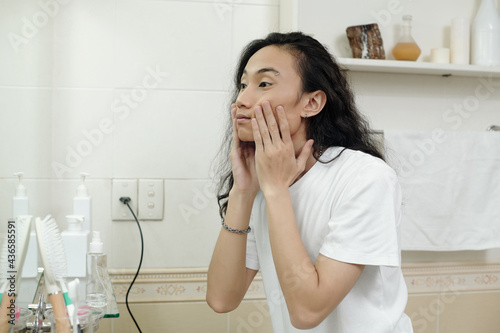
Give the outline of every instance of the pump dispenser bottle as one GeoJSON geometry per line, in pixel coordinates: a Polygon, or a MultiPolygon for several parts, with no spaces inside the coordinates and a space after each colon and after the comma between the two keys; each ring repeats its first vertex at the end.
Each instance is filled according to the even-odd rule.
{"type": "MultiPolygon", "coordinates": [[[[38,249],[35,231],[31,228],[29,239],[28,249],[27,250],[25,260],[22,271],[22,278],[36,278],[38,271],[38,249]]],[[[26,188],[23,183],[23,172],[18,172],[13,175],[18,177],[18,184],[16,188],[15,195],[12,200],[12,214],[13,218],[25,215],[29,215],[29,201],[26,188]]]]}
{"type": "Polygon", "coordinates": [[[90,243],[89,252],[87,256],[87,283],[86,300],[89,305],[93,307],[104,311],[104,318],[114,318],[119,317],[119,313],[116,301],[107,269],[107,257],[103,250],[103,244],[100,238],[100,232],[96,231],[93,231],[92,236],[92,242],[90,243]]]}
{"type": "Polygon", "coordinates": [[[27,196],[27,192],[26,188],[23,183],[23,178],[24,172],[18,172],[13,175],[18,177],[18,184],[16,188],[15,195],[12,200],[13,208],[13,219],[20,215],[29,215],[29,200],[27,196]]]}
{"type": "Polygon", "coordinates": [[[404,15],[403,18],[402,36],[394,48],[392,52],[395,59],[398,60],[416,61],[422,52],[413,38],[411,33],[411,29],[412,15],[404,15]]]}
{"type": "Polygon", "coordinates": [[[89,232],[83,229],[84,215],[67,215],[66,217],[68,225],[68,229],[62,232],[61,235],[68,260],[67,261],[67,276],[71,278],[86,278],[86,260],[89,238],[89,232]]]}
{"type": "Polygon", "coordinates": [[[80,215],[84,216],[84,220],[82,224],[82,230],[91,232],[91,217],[92,213],[91,206],[91,198],[89,195],[88,190],[85,184],[85,178],[90,174],[82,172],[80,173],[81,181],[80,185],[78,186],[76,191],[76,195],[73,200],[73,215],[80,215]]]}

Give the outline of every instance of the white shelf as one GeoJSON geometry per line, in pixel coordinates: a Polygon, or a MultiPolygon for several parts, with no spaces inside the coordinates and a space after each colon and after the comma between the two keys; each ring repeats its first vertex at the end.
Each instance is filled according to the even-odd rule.
{"type": "Polygon", "coordinates": [[[470,65],[440,64],[425,62],[398,61],[394,60],[363,59],[346,58],[339,58],[338,61],[347,70],[363,72],[393,73],[404,74],[415,74],[430,75],[447,76],[476,77],[487,77],[491,75],[493,77],[500,77],[500,67],[494,67],[470,65]]]}

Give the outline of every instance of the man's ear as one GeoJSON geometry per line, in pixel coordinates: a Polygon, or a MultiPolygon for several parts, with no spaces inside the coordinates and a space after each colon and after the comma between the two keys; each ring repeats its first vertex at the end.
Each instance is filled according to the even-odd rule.
{"type": "Polygon", "coordinates": [[[321,90],[317,90],[317,91],[309,93],[307,97],[307,103],[304,108],[303,112],[309,117],[314,116],[321,112],[326,103],[327,97],[326,99],[326,94],[321,90]]]}

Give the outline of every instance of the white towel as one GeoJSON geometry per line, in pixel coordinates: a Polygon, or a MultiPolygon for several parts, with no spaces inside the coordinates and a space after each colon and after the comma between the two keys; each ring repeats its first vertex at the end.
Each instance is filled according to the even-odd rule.
{"type": "Polygon", "coordinates": [[[403,204],[401,230],[401,244],[403,250],[453,251],[458,250],[480,250],[500,247],[500,132],[448,132],[438,129],[434,131],[405,131],[385,130],[384,135],[388,163],[397,171],[403,193],[403,204]]]}

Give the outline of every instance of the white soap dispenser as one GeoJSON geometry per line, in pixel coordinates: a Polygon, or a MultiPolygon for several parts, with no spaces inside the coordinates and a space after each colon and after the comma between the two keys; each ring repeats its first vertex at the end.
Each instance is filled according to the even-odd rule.
{"type": "Polygon", "coordinates": [[[29,215],[29,200],[27,196],[27,192],[26,188],[23,183],[23,178],[24,172],[18,172],[13,175],[18,177],[18,185],[16,188],[15,195],[12,200],[13,208],[13,219],[20,215],[29,215]]]}
{"type": "Polygon", "coordinates": [[[68,229],[62,232],[61,235],[65,249],[65,251],[67,258],[67,276],[73,278],[86,278],[86,261],[89,239],[89,230],[83,230],[84,216],[82,215],[67,215],[66,217],[68,225],[68,229]]]}
{"type": "Polygon", "coordinates": [[[83,230],[91,232],[91,217],[92,213],[91,206],[92,206],[91,202],[91,198],[89,195],[88,190],[85,184],[85,178],[90,174],[82,172],[80,174],[81,178],[81,182],[76,191],[76,195],[73,200],[73,215],[84,215],[84,220],[82,226],[83,230]]]}
{"type": "MultiPolygon", "coordinates": [[[[18,172],[13,175],[18,177],[18,184],[16,188],[15,195],[12,199],[12,215],[14,219],[21,216],[29,216],[29,200],[26,188],[23,183],[23,172],[18,172]]],[[[35,278],[38,273],[38,249],[36,235],[33,227],[30,232],[29,243],[22,271],[22,278],[35,278]]]]}

